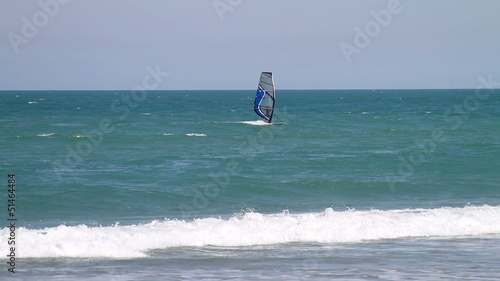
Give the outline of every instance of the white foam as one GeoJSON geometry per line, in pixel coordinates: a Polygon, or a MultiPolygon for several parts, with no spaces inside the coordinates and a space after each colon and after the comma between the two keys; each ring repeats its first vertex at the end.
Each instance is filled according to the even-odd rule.
{"type": "Polygon", "coordinates": [[[188,136],[195,136],[200,137],[204,137],[208,136],[206,134],[196,133],[189,133],[185,135],[188,136]]]}
{"type": "Polygon", "coordinates": [[[39,134],[36,136],[45,137],[46,137],[54,135],[56,133],[45,133],[43,134],[39,134]]]}
{"type": "MultiPolygon", "coordinates": [[[[476,236],[488,234],[500,234],[500,206],[469,206],[463,208],[415,209],[382,211],[378,210],[362,211],[352,210],[337,212],[330,208],[320,213],[308,213],[292,214],[285,212],[278,214],[264,214],[251,212],[226,219],[216,218],[207,218],[190,221],[175,220],[155,221],[142,225],[91,227],[83,225],[73,226],[61,226],[42,229],[18,229],[19,244],[18,257],[93,257],[126,258],[147,256],[149,250],[183,246],[196,247],[209,245],[225,247],[263,245],[297,242],[337,243],[412,237],[453,237],[476,236]]],[[[0,231],[0,241],[7,241],[9,230],[5,228],[0,231]]],[[[7,243],[0,243],[0,253],[7,253],[7,243]]]]}
{"type": "Polygon", "coordinates": [[[263,120],[258,120],[254,121],[246,121],[234,122],[236,123],[240,123],[249,125],[258,126],[263,126],[272,125],[272,124],[267,122],[263,120]]]}
{"type": "Polygon", "coordinates": [[[262,126],[273,125],[273,123],[269,123],[263,120],[256,120],[252,121],[223,121],[213,122],[218,124],[220,123],[225,124],[223,123],[230,124],[244,124],[256,126],[262,126]]]}

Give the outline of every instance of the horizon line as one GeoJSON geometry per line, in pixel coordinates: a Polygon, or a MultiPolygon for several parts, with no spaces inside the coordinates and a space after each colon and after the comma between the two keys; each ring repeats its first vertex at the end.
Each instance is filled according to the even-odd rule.
{"type": "MultiPolygon", "coordinates": [[[[275,91],[380,91],[409,90],[475,90],[478,88],[356,88],[329,89],[317,88],[313,88],[309,89],[279,89],[275,91]]],[[[9,89],[5,90],[0,88],[0,92],[33,92],[37,91],[50,92],[73,92],[96,91],[108,92],[117,91],[133,91],[129,89],[9,89]]],[[[177,91],[253,91],[256,89],[164,89],[160,90],[145,90],[148,92],[177,91]]],[[[492,90],[500,90],[500,88],[493,88],[492,90]]]]}

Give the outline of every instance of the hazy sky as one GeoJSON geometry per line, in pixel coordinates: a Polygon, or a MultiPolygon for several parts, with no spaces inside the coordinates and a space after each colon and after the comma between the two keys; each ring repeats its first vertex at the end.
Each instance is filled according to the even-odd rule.
{"type": "Polygon", "coordinates": [[[46,0],[3,0],[0,15],[0,90],[76,89],[128,90],[143,84],[150,72],[156,72],[162,78],[146,82],[154,89],[255,89],[261,71],[273,71],[278,89],[476,88],[478,77],[492,75],[494,81],[500,81],[500,1],[496,0],[308,0],[46,0]]]}

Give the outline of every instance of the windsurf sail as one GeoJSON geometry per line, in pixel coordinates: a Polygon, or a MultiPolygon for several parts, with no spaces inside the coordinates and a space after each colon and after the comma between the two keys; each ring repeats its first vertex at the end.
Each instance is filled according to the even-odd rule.
{"type": "Polygon", "coordinates": [[[273,115],[275,103],[275,90],[273,77],[271,72],[262,72],[261,74],[256,96],[254,103],[254,111],[261,117],[268,122],[271,123],[273,115]]]}

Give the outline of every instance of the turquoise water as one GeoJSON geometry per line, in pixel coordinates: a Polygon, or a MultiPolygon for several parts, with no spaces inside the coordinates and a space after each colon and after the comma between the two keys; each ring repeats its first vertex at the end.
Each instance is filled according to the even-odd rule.
{"type": "MultiPolygon", "coordinates": [[[[2,92],[0,108],[0,170],[5,186],[1,199],[7,204],[8,173],[16,174],[17,277],[44,280],[88,279],[93,280],[218,280],[222,279],[271,280],[405,280],[411,277],[417,280],[494,280],[500,278],[500,169],[497,160],[500,155],[500,91],[472,90],[283,91],[278,92],[274,126],[261,122],[252,110],[254,91],[153,91],[145,93],[81,91],[67,92],[2,92]]],[[[9,228],[0,229],[0,252],[8,254],[9,228]]],[[[5,207],[2,214],[6,226],[8,214],[5,207]]],[[[10,274],[4,261],[4,274],[10,274]]]]}

